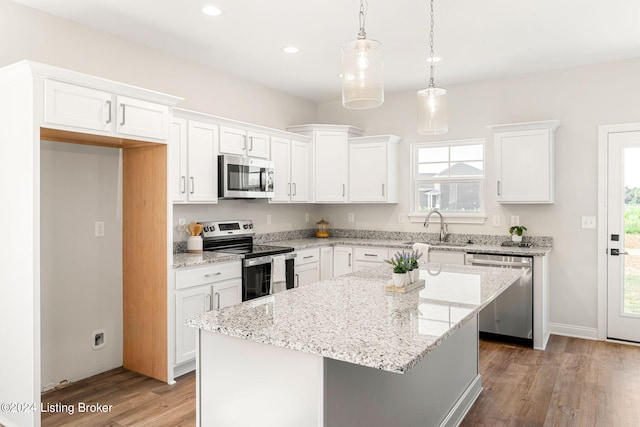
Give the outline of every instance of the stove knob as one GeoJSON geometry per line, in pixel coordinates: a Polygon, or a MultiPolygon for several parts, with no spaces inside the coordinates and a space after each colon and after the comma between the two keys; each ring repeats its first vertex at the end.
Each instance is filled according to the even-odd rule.
{"type": "Polygon", "coordinates": [[[253,224],[249,224],[249,228],[252,229],[253,229],[253,224]]]}
{"type": "Polygon", "coordinates": [[[249,225],[248,227],[248,224],[244,224],[243,227],[244,229],[248,229],[249,225]]]}
{"type": "Polygon", "coordinates": [[[208,232],[209,231],[209,227],[205,226],[203,229],[204,232],[208,232]]]}

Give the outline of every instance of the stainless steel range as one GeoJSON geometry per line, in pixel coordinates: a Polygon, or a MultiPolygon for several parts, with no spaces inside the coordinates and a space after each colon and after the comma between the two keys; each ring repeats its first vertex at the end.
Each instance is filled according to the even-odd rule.
{"type": "Polygon", "coordinates": [[[280,290],[290,289],[295,286],[294,279],[295,274],[294,259],[296,255],[292,247],[264,245],[254,245],[253,240],[254,234],[252,221],[248,220],[216,221],[200,222],[203,226],[202,236],[203,240],[203,250],[208,251],[239,254],[243,255],[242,284],[242,300],[245,301],[271,294],[280,290]]]}

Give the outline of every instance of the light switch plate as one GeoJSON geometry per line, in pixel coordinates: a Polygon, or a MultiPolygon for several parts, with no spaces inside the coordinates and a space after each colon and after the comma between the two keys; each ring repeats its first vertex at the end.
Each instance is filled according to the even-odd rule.
{"type": "Polygon", "coordinates": [[[355,217],[354,213],[348,213],[348,222],[353,222],[355,221],[355,217]]]}
{"type": "Polygon", "coordinates": [[[581,225],[583,229],[595,229],[596,227],[597,221],[595,216],[582,216],[581,219],[581,225]]]}
{"type": "Polygon", "coordinates": [[[492,223],[493,227],[500,227],[501,223],[501,220],[500,215],[493,215],[492,219],[492,223]]]}
{"type": "Polygon", "coordinates": [[[512,215],[511,218],[511,226],[518,226],[520,225],[519,220],[519,216],[515,215],[512,215]]]}
{"type": "Polygon", "coordinates": [[[105,232],[105,228],[104,223],[103,221],[96,221],[95,224],[95,237],[103,237],[105,232]]]}
{"type": "Polygon", "coordinates": [[[272,222],[272,217],[270,214],[266,216],[266,222],[269,226],[272,222]]]}

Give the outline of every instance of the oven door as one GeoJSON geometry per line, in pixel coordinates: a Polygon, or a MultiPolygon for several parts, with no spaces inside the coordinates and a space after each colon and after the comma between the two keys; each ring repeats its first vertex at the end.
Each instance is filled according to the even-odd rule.
{"type": "MultiPolygon", "coordinates": [[[[243,260],[242,283],[242,301],[245,301],[272,294],[271,271],[272,267],[271,256],[248,259],[243,260]]],[[[295,276],[294,257],[285,260],[286,270],[286,289],[292,289],[294,286],[294,274],[295,276]]]]}
{"type": "Polygon", "coordinates": [[[218,196],[221,198],[270,198],[274,196],[274,162],[266,160],[235,156],[222,155],[218,157],[218,196]]]}

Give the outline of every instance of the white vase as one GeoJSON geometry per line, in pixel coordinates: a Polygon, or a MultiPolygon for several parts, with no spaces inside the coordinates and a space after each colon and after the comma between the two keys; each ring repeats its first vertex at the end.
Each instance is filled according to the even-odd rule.
{"type": "Polygon", "coordinates": [[[395,287],[403,287],[406,285],[406,281],[407,273],[393,273],[392,275],[393,283],[395,287]]]}
{"type": "Polygon", "coordinates": [[[188,236],[187,241],[187,252],[190,253],[201,253],[203,250],[203,241],[201,235],[196,235],[198,236],[188,236]]]}
{"type": "Polygon", "coordinates": [[[518,234],[513,234],[512,237],[512,241],[514,242],[518,242],[518,243],[522,241],[522,236],[516,235],[518,234]]]}

